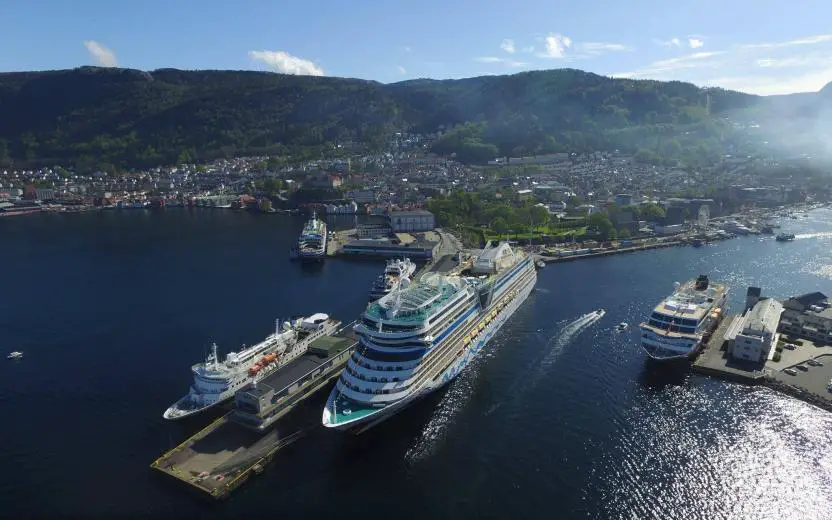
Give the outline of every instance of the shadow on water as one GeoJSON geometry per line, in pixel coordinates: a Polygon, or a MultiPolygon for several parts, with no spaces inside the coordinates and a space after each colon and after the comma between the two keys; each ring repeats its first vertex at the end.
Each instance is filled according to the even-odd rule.
{"type": "Polygon", "coordinates": [[[644,362],[643,368],[639,375],[638,382],[641,387],[651,392],[661,392],[670,386],[682,386],[685,382],[690,374],[690,363],[686,361],[657,362],[647,358],[644,362]]]}
{"type": "Polygon", "coordinates": [[[358,435],[347,434],[343,436],[344,449],[339,451],[336,457],[339,462],[348,464],[370,456],[378,457],[378,448],[380,444],[387,444],[386,451],[400,451],[404,453],[413,443],[414,437],[420,435],[430,422],[439,404],[447,393],[451,385],[446,386],[417,401],[381,423],[358,435]]]}

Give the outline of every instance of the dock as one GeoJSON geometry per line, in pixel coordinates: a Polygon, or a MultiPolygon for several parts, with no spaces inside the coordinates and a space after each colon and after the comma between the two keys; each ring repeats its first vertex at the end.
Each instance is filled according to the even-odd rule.
{"type": "Polygon", "coordinates": [[[828,389],[832,376],[832,346],[815,344],[805,339],[781,337],[781,342],[786,341],[796,345],[795,350],[783,349],[779,361],[775,361],[773,356],[763,362],[753,362],[732,359],[728,353],[728,346],[724,336],[734,317],[729,315],[722,321],[692,365],[693,371],[705,375],[751,385],[761,385],[804,401],[823,409],[832,411],[832,392],[828,389]],[[821,364],[814,366],[807,363],[812,358],[821,364]],[[784,371],[791,368],[795,375],[784,371]]]}
{"type": "Polygon", "coordinates": [[[215,499],[225,498],[232,491],[248,480],[252,474],[259,474],[278,451],[302,437],[305,433],[303,429],[288,427],[286,431],[277,426],[264,433],[258,434],[232,421],[233,410],[213,422],[205,428],[159,458],[151,464],[151,468],[176,479],[202,494],[215,499]]]}
{"type": "Polygon", "coordinates": [[[239,390],[235,397],[236,407],[154,461],[150,468],[173,478],[204,496],[216,499],[224,498],[255,474],[259,474],[280,450],[302,438],[311,426],[299,422],[290,412],[339,376],[357,340],[353,332],[347,329],[350,323],[333,335],[316,339],[310,346],[310,351],[288,365],[277,370],[258,383],[239,390]],[[264,397],[262,406],[253,407],[240,397],[247,397],[264,397]],[[241,409],[241,401],[246,405],[246,410],[241,409]]]}

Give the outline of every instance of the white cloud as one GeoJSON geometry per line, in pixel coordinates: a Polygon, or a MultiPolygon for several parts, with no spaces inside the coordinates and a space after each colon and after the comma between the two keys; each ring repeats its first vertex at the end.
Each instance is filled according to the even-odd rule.
{"type": "MultiPolygon", "coordinates": [[[[698,51],[690,54],[652,62],[631,72],[612,74],[616,77],[643,78],[686,81],[701,85],[715,86],[763,95],[816,91],[832,80],[832,34],[809,36],[785,41],[733,45],[722,50],[707,52],[698,51]]],[[[690,36],[689,39],[702,39],[697,36],[690,36]]]]}
{"type": "Polygon", "coordinates": [[[569,37],[556,33],[552,33],[543,39],[545,46],[545,51],[537,54],[538,57],[549,58],[565,58],[567,49],[569,49],[572,45],[572,41],[569,37]]]}
{"type": "Polygon", "coordinates": [[[272,51],[262,50],[260,51],[250,51],[249,56],[252,60],[266,65],[269,69],[286,74],[302,75],[323,76],[325,71],[312,61],[293,56],[284,51],[272,51]]]}
{"type": "Polygon", "coordinates": [[[816,35],[783,42],[777,42],[759,43],[742,45],[741,48],[746,49],[776,49],[796,46],[811,45],[832,42],[832,34],[825,34],[823,35],[816,35]]]}
{"type": "Polygon", "coordinates": [[[655,43],[662,46],[675,47],[680,47],[681,45],[681,40],[675,37],[668,40],[657,40],[659,39],[654,40],[655,43]]]}
{"type": "Polygon", "coordinates": [[[621,44],[601,42],[587,42],[583,43],[579,43],[575,45],[576,50],[590,54],[600,54],[606,52],[613,52],[632,51],[631,47],[621,44]]]}
{"type": "Polygon", "coordinates": [[[750,75],[719,77],[708,80],[704,85],[709,86],[717,86],[728,89],[759,95],[774,95],[801,92],[815,92],[819,90],[832,80],[832,67],[823,70],[809,72],[791,77],[785,77],[773,75],[750,75]]]}
{"type": "Polygon", "coordinates": [[[500,47],[501,49],[510,54],[514,54],[516,50],[514,41],[511,39],[504,39],[501,44],[500,47]]]}
{"type": "Polygon", "coordinates": [[[528,63],[520,61],[505,59],[499,57],[489,56],[482,57],[477,57],[473,60],[483,63],[498,63],[503,64],[508,67],[513,68],[523,67],[528,65],[528,63]]]}
{"type": "Polygon", "coordinates": [[[402,66],[398,66],[397,69],[398,73],[402,75],[406,74],[407,72],[407,70],[402,66]]]}
{"type": "Polygon", "coordinates": [[[696,49],[700,48],[705,45],[704,44],[704,40],[700,38],[696,38],[692,37],[688,39],[688,44],[691,49],[696,49]]]}
{"type": "Polygon", "coordinates": [[[526,53],[530,53],[534,52],[534,46],[532,45],[525,47],[522,48],[522,52],[526,53]]]}
{"type": "Polygon", "coordinates": [[[403,49],[406,52],[411,52],[412,50],[413,49],[409,46],[404,46],[403,49]]]}
{"type": "Polygon", "coordinates": [[[711,52],[698,52],[674,58],[656,61],[644,68],[633,72],[619,73],[613,74],[614,77],[620,77],[639,78],[648,77],[656,79],[669,79],[666,73],[675,71],[681,69],[704,68],[716,66],[719,62],[712,60],[712,58],[724,55],[727,51],[715,51],[711,52]]]}
{"type": "Polygon", "coordinates": [[[91,40],[83,42],[90,54],[97,62],[100,66],[107,67],[118,67],[117,59],[114,52],[98,42],[91,40]]]}

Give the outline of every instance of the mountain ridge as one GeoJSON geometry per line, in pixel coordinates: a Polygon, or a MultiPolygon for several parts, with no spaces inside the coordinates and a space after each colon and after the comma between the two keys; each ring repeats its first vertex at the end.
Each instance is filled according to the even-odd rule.
{"type": "Polygon", "coordinates": [[[690,83],[612,78],[574,69],[559,69],[447,80],[415,79],[386,84],[362,79],[289,75],[257,71],[159,69],[151,71],[89,67],[62,70],[0,73],[0,113],[9,115],[0,120],[0,161],[24,163],[99,163],[129,166],[204,159],[241,153],[296,154],[303,150],[315,153],[335,142],[360,141],[378,148],[392,131],[432,132],[472,123],[480,126],[457,143],[481,141],[490,147],[479,151],[505,154],[622,147],[636,151],[642,142],[655,143],[650,129],[709,124],[726,111],[758,106],[765,98],[717,88],[702,89],[690,83]]]}

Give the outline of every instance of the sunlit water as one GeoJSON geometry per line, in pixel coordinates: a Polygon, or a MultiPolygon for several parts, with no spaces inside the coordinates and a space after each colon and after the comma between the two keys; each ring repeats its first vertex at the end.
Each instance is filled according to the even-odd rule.
{"type": "Polygon", "coordinates": [[[779,297],[816,290],[832,293],[832,211],[815,211],[810,219],[784,220],[782,230],[798,235],[792,243],[776,243],[773,237],[748,237],[699,248],[676,248],[550,265],[541,272],[536,290],[474,362],[453,384],[355,440],[316,427],[324,395],[298,411],[299,421],[312,428],[306,437],[281,453],[267,470],[222,504],[205,504],[147,469],[150,461],[208,420],[187,426],[164,424],[159,414],[188,387],[188,367],[211,339],[226,347],[265,336],[275,317],[323,310],[349,321],[358,316],[381,263],[331,261],[318,271],[290,264],[285,255],[303,220],[201,210],[2,218],[0,230],[6,252],[1,261],[8,298],[0,299],[0,346],[27,353],[23,362],[0,364],[0,402],[7,426],[0,431],[7,469],[0,478],[0,508],[11,517],[178,515],[209,517],[265,513],[282,516],[357,518],[390,513],[399,518],[592,518],[661,519],[832,518],[832,414],[763,388],[745,387],[647,363],[638,345],[638,324],[677,282],[705,273],[732,286],[731,305],[740,306],[747,285],[759,285],[767,295],[779,297]],[[599,307],[607,311],[600,320],[586,315],[599,307]],[[628,321],[630,330],[616,334],[615,324],[628,321]]]}

